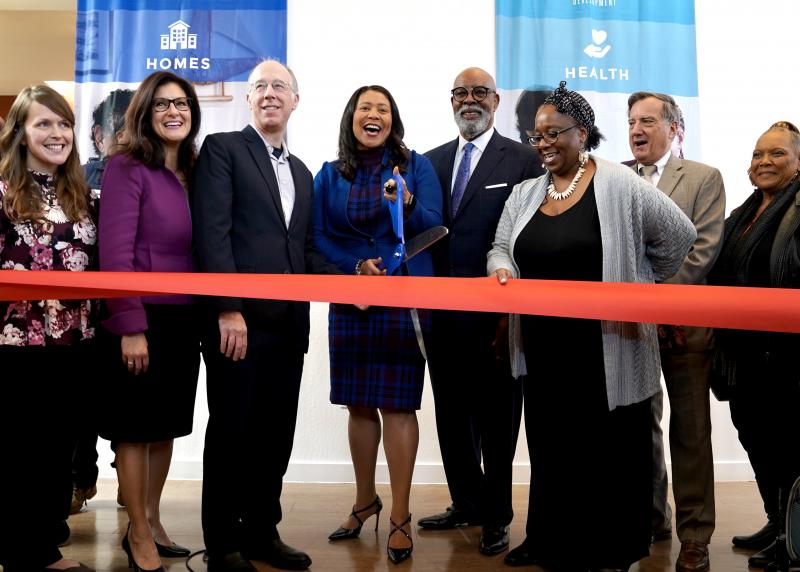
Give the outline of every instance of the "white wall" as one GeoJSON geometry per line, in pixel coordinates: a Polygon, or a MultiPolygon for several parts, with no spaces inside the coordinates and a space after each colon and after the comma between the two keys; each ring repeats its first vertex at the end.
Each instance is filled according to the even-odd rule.
{"type": "MultiPolygon", "coordinates": [[[[386,85],[395,96],[406,127],[406,143],[423,152],[456,136],[448,97],[454,76],[465,67],[475,65],[494,71],[494,3],[490,0],[407,0],[400,2],[384,0],[289,0],[289,63],[299,79],[301,101],[290,123],[290,148],[315,172],[324,161],[335,157],[340,115],[349,96],[359,85],[375,83],[386,85]]],[[[730,3],[696,0],[701,146],[693,155],[722,170],[728,193],[729,209],[741,203],[751,190],[745,173],[756,138],[773,122],[782,118],[800,124],[800,110],[796,96],[800,87],[794,38],[799,13],[794,0],[730,3]]],[[[327,307],[316,303],[313,307],[311,348],[307,356],[298,417],[298,429],[288,479],[303,481],[333,481],[352,480],[346,433],[346,411],[328,403],[327,307]]],[[[718,480],[752,479],[746,456],[739,445],[725,404],[712,403],[714,449],[718,480]]],[[[416,482],[443,482],[430,390],[427,386],[419,415],[421,440],[415,476],[416,482]]],[[[204,379],[200,379],[194,435],[177,441],[172,476],[176,478],[201,477],[201,458],[206,415],[204,379]]],[[[515,481],[525,482],[529,474],[523,433],[517,450],[515,481]]],[[[388,480],[384,465],[379,471],[379,480],[388,480]]],[[[103,444],[103,460],[110,461],[110,453],[103,444]]],[[[103,474],[112,474],[103,462],[103,474]]]]}

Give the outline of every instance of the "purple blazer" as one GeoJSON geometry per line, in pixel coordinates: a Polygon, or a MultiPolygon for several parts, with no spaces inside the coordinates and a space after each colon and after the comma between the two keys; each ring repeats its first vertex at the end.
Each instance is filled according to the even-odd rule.
{"type": "MultiPolygon", "coordinates": [[[[187,194],[175,174],[165,168],[150,168],[127,156],[119,155],[111,158],[107,165],[102,183],[99,231],[100,271],[177,272],[192,272],[192,226],[187,194]]],[[[143,332],[148,329],[143,303],[170,304],[187,304],[192,302],[192,296],[172,295],[168,296],[123,298],[107,299],[107,305],[110,316],[102,322],[105,328],[118,335],[143,332]]]]}

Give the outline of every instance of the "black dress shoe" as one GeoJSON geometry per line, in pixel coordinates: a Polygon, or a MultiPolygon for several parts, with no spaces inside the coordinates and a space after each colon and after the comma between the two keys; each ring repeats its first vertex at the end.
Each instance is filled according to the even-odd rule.
{"type": "Polygon", "coordinates": [[[480,553],[489,556],[499,554],[507,549],[510,541],[509,536],[509,526],[487,526],[483,527],[480,539],[479,548],[480,553]]]}
{"type": "Polygon", "coordinates": [[[732,540],[733,545],[740,548],[755,550],[761,550],[770,545],[776,539],[778,532],[778,525],[773,520],[769,520],[763,528],[751,535],[734,536],[732,540]]]}
{"type": "Polygon", "coordinates": [[[476,526],[482,524],[479,519],[457,509],[451,505],[445,512],[436,514],[422,518],[417,521],[417,525],[423,529],[432,530],[443,530],[466,526],[476,526]]]}
{"type": "Polygon", "coordinates": [[[159,556],[169,558],[188,557],[191,553],[190,549],[179,545],[173,542],[171,545],[163,545],[156,542],[155,543],[159,556]]]}
{"type": "Polygon", "coordinates": [[[505,564],[512,567],[525,566],[536,564],[538,560],[532,553],[529,545],[527,539],[522,544],[510,551],[504,558],[505,564]]]}
{"type": "Polygon", "coordinates": [[[776,542],[774,539],[772,543],[760,551],[749,557],[748,562],[748,566],[754,568],[765,568],[770,563],[776,561],[776,542]]]}
{"type": "Polygon", "coordinates": [[[257,572],[256,568],[247,560],[243,556],[239,551],[221,555],[208,554],[207,565],[208,572],[257,572]]]}
{"type": "Polygon", "coordinates": [[[275,568],[287,570],[305,570],[311,565],[312,561],[310,557],[305,553],[285,544],[279,537],[265,542],[264,546],[249,550],[244,553],[246,557],[253,560],[265,561],[275,568]]]}

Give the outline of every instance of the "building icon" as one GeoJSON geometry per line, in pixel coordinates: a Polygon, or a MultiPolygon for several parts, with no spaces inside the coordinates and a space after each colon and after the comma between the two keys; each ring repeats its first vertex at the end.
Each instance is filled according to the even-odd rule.
{"type": "Polygon", "coordinates": [[[197,47],[197,34],[189,34],[187,30],[191,27],[181,19],[168,26],[169,30],[169,34],[164,34],[160,35],[161,41],[161,50],[194,49],[197,47]]]}

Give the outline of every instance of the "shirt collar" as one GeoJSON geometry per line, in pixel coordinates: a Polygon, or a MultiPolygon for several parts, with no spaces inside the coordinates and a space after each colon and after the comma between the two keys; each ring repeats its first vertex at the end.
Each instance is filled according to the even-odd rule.
{"type": "MultiPolygon", "coordinates": [[[[657,168],[657,174],[660,176],[663,172],[668,161],[671,155],[671,150],[668,150],[666,154],[654,164],[657,168]]],[[[640,163],[637,163],[637,168],[636,170],[639,174],[641,167],[644,166],[640,163]]]]}
{"type": "Polygon", "coordinates": [[[255,131],[259,136],[265,145],[267,149],[268,155],[279,162],[287,160],[290,155],[289,149],[287,144],[285,140],[282,141],[283,152],[280,158],[275,158],[272,152],[275,147],[269,143],[263,135],[256,126],[251,123],[251,125],[255,131]]]}
{"type": "Polygon", "coordinates": [[[461,153],[465,145],[469,142],[479,149],[482,154],[494,133],[495,129],[492,127],[476,138],[468,142],[460,133],[458,140],[458,146],[457,153],[461,153]]]}

